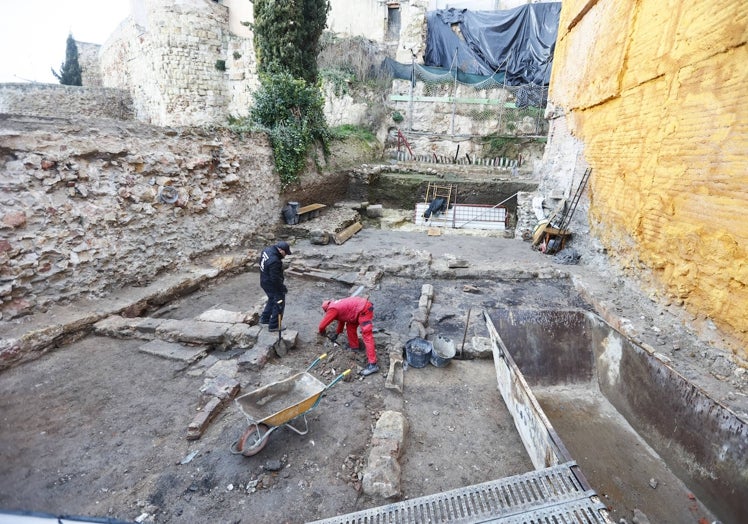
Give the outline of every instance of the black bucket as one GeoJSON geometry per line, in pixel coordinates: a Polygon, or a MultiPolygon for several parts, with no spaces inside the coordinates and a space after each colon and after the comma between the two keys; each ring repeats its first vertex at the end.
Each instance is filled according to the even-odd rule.
{"type": "Polygon", "coordinates": [[[405,344],[405,354],[408,365],[417,368],[424,368],[429,362],[433,347],[431,342],[421,338],[414,338],[409,340],[405,344]]]}
{"type": "Polygon", "coordinates": [[[456,354],[456,350],[454,342],[450,339],[441,335],[437,335],[433,343],[430,359],[431,364],[439,368],[447,366],[449,364],[456,354]]]}
{"type": "Polygon", "coordinates": [[[295,225],[299,223],[299,214],[298,216],[299,202],[288,202],[286,206],[282,209],[282,213],[284,220],[287,225],[295,225]]]}

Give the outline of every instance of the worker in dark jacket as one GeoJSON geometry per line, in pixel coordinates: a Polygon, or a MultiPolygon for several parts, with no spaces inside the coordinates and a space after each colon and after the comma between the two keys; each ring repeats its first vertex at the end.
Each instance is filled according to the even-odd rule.
{"type": "Polygon", "coordinates": [[[327,336],[333,341],[336,341],[338,336],[342,333],[345,325],[350,349],[355,351],[359,349],[359,340],[357,330],[360,326],[365,347],[368,364],[360,373],[364,377],[379,371],[373,335],[373,304],[366,299],[354,296],[335,301],[325,300],[321,306],[325,314],[318,327],[318,332],[321,336],[325,335],[327,327],[334,321],[338,322],[335,332],[327,336]]]}
{"type": "Polygon", "coordinates": [[[283,315],[287,290],[284,280],[283,258],[292,253],[288,242],[282,241],[274,245],[266,248],[262,251],[259,261],[261,287],[267,296],[267,302],[260,317],[260,323],[268,325],[269,331],[276,332],[280,329],[279,322],[279,315],[283,315]]]}

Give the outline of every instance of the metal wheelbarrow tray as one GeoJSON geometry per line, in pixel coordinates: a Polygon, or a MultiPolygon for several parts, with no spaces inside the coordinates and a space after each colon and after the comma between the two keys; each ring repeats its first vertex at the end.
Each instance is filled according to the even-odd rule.
{"type": "Polygon", "coordinates": [[[308,432],[306,413],[317,405],[323,393],[348,374],[351,370],[346,370],[335,378],[330,384],[326,384],[308,372],[327,354],[324,354],[315,360],[306,371],[295,374],[283,380],[272,383],[240,396],[235,399],[236,404],[249,421],[249,425],[240,438],[232,444],[231,451],[236,454],[251,456],[260,452],[265,446],[269,437],[276,429],[285,426],[302,436],[308,432]],[[295,426],[291,423],[298,417],[302,417],[304,425],[303,429],[295,426]]]}

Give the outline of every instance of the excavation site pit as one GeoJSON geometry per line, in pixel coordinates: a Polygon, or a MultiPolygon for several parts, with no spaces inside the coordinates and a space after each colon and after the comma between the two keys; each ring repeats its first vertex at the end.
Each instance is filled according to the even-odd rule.
{"type": "Polygon", "coordinates": [[[6,369],[0,387],[4,428],[0,443],[7,472],[1,505],[9,510],[115,519],[127,522],[246,522],[264,519],[286,522],[555,522],[614,522],[644,514],[653,522],[715,521],[714,508],[740,516],[745,504],[734,489],[745,466],[745,424],[666,364],[613,329],[587,298],[595,284],[581,267],[557,265],[525,243],[496,234],[431,236],[426,232],[364,228],[341,244],[315,245],[306,236],[290,237],[294,254],[286,258],[287,305],[282,321],[289,352],[280,357],[273,349],[279,337],[257,323],[257,313],[264,303],[253,255],[236,268],[198,284],[186,277],[167,300],[159,281],[112,302],[75,305],[33,322],[56,322],[71,332],[37,359],[6,369]],[[328,385],[349,368],[352,373],[322,393],[318,403],[293,422],[305,435],[280,425],[257,454],[245,456],[232,447],[250,424],[233,399],[305,371],[320,355],[326,355],[308,373],[328,385]],[[357,373],[367,364],[364,352],[346,349],[344,333],[336,343],[316,336],[323,301],[355,293],[368,297],[375,307],[374,330],[380,372],[364,378],[357,373]],[[405,342],[415,337],[449,339],[456,353],[445,366],[410,367],[404,357],[405,342]],[[703,474],[720,468],[718,478],[703,474]]]}

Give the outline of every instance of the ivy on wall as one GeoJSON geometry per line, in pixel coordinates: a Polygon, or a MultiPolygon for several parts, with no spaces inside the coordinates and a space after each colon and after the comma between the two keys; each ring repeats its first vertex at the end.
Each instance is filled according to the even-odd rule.
{"type": "Polygon", "coordinates": [[[284,189],[298,180],[298,175],[304,168],[308,152],[314,143],[321,143],[325,157],[329,152],[330,133],[324,115],[324,99],[318,86],[311,85],[302,79],[294,78],[290,73],[281,73],[273,75],[262,75],[261,80],[261,87],[253,93],[254,101],[250,116],[253,122],[269,132],[273,149],[276,168],[280,176],[282,188],[284,189]]]}
{"type": "Polygon", "coordinates": [[[254,40],[261,85],[253,94],[254,104],[250,112],[251,120],[269,133],[273,149],[276,169],[280,176],[282,190],[296,182],[305,165],[309,151],[315,143],[320,143],[326,158],[329,152],[330,135],[324,115],[324,99],[318,83],[317,56],[320,48],[319,41],[327,21],[327,14],[330,8],[329,0],[291,0],[283,2],[272,0],[254,0],[254,40]]]}

